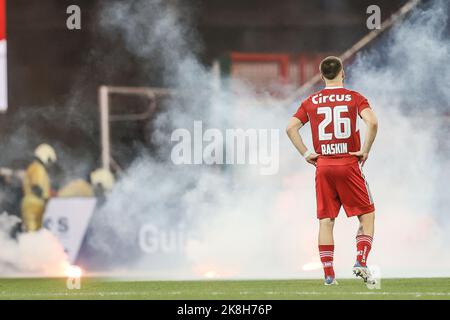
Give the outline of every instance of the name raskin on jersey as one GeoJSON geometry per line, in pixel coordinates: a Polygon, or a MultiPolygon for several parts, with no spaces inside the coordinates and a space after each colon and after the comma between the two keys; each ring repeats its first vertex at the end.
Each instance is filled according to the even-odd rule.
{"type": "Polygon", "coordinates": [[[329,155],[340,154],[344,154],[348,152],[347,143],[337,143],[335,144],[322,144],[321,147],[322,155],[329,155]]]}

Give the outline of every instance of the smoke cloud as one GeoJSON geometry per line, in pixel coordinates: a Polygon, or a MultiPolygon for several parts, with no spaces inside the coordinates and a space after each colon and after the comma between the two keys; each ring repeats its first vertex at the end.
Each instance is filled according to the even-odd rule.
{"type": "Polygon", "coordinates": [[[19,234],[15,240],[9,236],[12,229],[19,221],[17,217],[8,215],[6,212],[0,215],[0,242],[2,246],[0,253],[0,271],[2,276],[16,277],[21,276],[65,276],[66,269],[69,265],[68,259],[64,249],[56,238],[47,229],[42,229],[37,232],[19,234]]]}
{"type": "MultiPolygon", "coordinates": [[[[219,80],[216,74],[203,65],[196,56],[202,47],[195,30],[195,12],[180,1],[108,1],[99,13],[99,30],[140,59],[142,70],[162,69],[164,83],[178,93],[164,103],[163,109],[153,121],[152,142],[158,146],[157,154],[143,155],[123,174],[104,205],[94,216],[86,241],[91,266],[121,276],[165,279],[192,278],[266,278],[321,277],[316,241],[318,225],[315,212],[314,168],[305,163],[284,134],[284,128],[300,101],[292,103],[258,92],[246,84],[233,79],[233,85],[227,87],[228,79],[219,80]],[[172,148],[171,134],[174,129],[185,128],[192,132],[195,120],[202,120],[204,128],[279,129],[278,174],[261,176],[259,165],[175,165],[169,160],[172,148]]],[[[442,1],[436,1],[426,8],[418,9],[405,21],[391,30],[370,50],[360,54],[347,69],[347,87],[359,91],[368,98],[380,121],[379,135],[364,170],[375,199],[377,214],[376,235],[369,263],[379,267],[383,277],[425,276],[449,276],[450,252],[446,249],[450,225],[447,221],[448,196],[444,183],[448,180],[450,147],[444,133],[445,119],[439,117],[444,107],[447,111],[450,92],[443,84],[450,83],[448,65],[450,45],[448,35],[444,33],[448,17],[448,5],[442,1]]],[[[345,218],[345,213],[341,212],[336,224],[336,270],[339,277],[349,277],[354,260],[357,220],[345,218]]],[[[310,146],[309,125],[301,130],[310,146]]]]}
{"type": "MultiPolygon", "coordinates": [[[[137,1],[132,3],[112,2],[101,13],[101,24],[105,32],[120,34],[120,43],[138,57],[149,57],[142,67],[150,70],[156,63],[164,69],[164,81],[174,89],[182,92],[183,99],[172,98],[165,106],[165,111],[155,120],[156,128],[151,137],[162,149],[159,159],[142,156],[126,173],[95,220],[90,245],[111,258],[124,255],[124,250],[117,249],[117,243],[133,248],[138,237],[135,233],[143,224],[153,224],[163,229],[178,226],[182,249],[165,255],[155,253],[148,255],[138,250],[124,267],[130,276],[142,271],[146,276],[167,278],[212,277],[320,277],[321,270],[306,271],[317,262],[314,178],[314,168],[305,164],[284,136],[284,127],[296,106],[256,92],[243,83],[218,89],[213,85],[218,82],[215,76],[195,58],[199,42],[189,22],[180,18],[189,16],[189,8],[168,4],[164,1],[137,1]],[[175,166],[169,160],[171,129],[184,128],[193,131],[193,120],[202,120],[209,128],[257,128],[280,129],[279,173],[273,176],[261,176],[253,165],[220,167],[199,165],[175,166]]],[[[448,108],[449,91],[438,83],[450,83],[448,69],[449,41],[444,32],[448,16],[447,5],[438,1],[428,8],[418,9],[406,21],[390,30],[379,45],[358,56],[355,62],[347,68],[348,86],[367,96],[380,120],[380,132],[365,170],[376,201],[377,219],[375,242],[371,263],[379,267],[383,277],[448,275],[450,256],[445,245],[448,241],[448,224],[443,216],[448,198],[439,182],[448,171],[448,143],[440,133],[445,121],[439,117],[440,108],[448,108]]],[[[354,237],[357,227],[356,220],[347,220],[342,211],[336,227],[336,262],[338,275],[349,276],[354,258],[354,237]]],[[[309,140],[308,127],[301,130],[309,140]]]]}

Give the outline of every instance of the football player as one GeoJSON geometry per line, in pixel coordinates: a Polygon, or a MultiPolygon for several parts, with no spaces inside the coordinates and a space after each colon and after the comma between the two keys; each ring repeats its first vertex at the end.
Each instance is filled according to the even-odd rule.
{"type": "Polygon", "coordinates": [[[374,283],[367,265],[367,259],[372,246],[374,231],[375,208],[368,184],[362,172],[362,167],[367,159],[376,136],[378,124],[377,118],[370,106],[366,98],[359,93],[343,87],[345,75],[342,62],[338,57],[330,56],[321,61],[319,69],[326,88],[313,94],[303,101],[297,111],[290,120],[287,129],[287,134],[294,145],[307,162],[316,167],[316,190],[317,216],[319,220],[319,230],[318,243],[320,258],[323,265],[326,285],[337,284],[333,267],[334,244],[333,233],[334,223],[342,205],[348,217],[358,217],[359,225],[356,238],[357,255],[353,270],[354,274],[364,279],[365,282],[374,283]],[[307,149],[298,130],[310,121],[314,150],[307,149]],[[367,128],[363,145],[361,147],[360,134],[358,127],[358,118],[362,118],[367,128]]]}

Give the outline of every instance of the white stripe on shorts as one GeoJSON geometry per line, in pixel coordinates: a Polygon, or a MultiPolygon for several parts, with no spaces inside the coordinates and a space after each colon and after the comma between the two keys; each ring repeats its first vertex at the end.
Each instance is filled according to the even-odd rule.
{"type": "Polygon", "coordinates": [[[362,167],[360,163],[359,166],[361,175],[364,180],[367,193],[369,198],[370,204],[373,204],[373,200],[369,185],[368,184],[368,183],[362,171],[362,167]]]}

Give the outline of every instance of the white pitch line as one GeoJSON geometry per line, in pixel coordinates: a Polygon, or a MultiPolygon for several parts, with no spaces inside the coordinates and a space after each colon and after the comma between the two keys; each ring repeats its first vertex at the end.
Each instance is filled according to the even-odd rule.
{"type": "MultiPolygon", "coordinates": [[[[446,296],[450,296],[450,293],[440,292],[396,292],[374,291],[372,292],[337,292],[335,293],[344,294],[366,295],[419,295],[417,296],[423,295],[446,296]]],[[[292,292],[299,295],[315,295],[330,294],[331,293],[324,292],[292,292]]],[[[334,293],[332,292],[331,292],[332,295],[334,293]]]]}
{"type": "Polygon", "coordinates": [[[31,296],[37,296],[35,297],[44,296],[108,296],[131,295],[147,295],[151,294],[158,295],[179,295],[183,293],[179,292],[167,292],[163,293],[155,292],[76,292],[79,290],[72,290],[69,292],[63,292],[41,293],[43,292],[35,293],[23,294],[13,293],[11,294],[3,292],[0,293],[0,297],[17,297],[24,296],[22,297],[31,296]]]}
{"type": "MultiPolygon", "coordinates": [[[[140,295],[180,295],[183,293],[179,291],[167,292],[141,292],[135,291],[113,292],[77,292],[77,289],[69,292],[44,293],[40,292],[36,293],[23,294],[0,292],[0,297],[25,297],[60,296],[118,296],[123,295],[127,296],[140,295]]],[[[450,296],[450,293],[442,292],[397,292],[375,291],[368,292],[340,292],[344,294],[355,295],[407,295],[419,297],[422,296],[450,296]]],[[[239,292],[240,295],[263,294],[272,296],[275,295],[287,295],[291,294],[302,295],[333,295],[334,292],[302,291],[286,292],[276,292],[272,291],[264,292],[252,292],[246,291],[244,292],[239,292]]],[[[214,295],[228,295],[234,293],[224,292],[219,292],[216,291],[208,293],[214,295]]]]}

